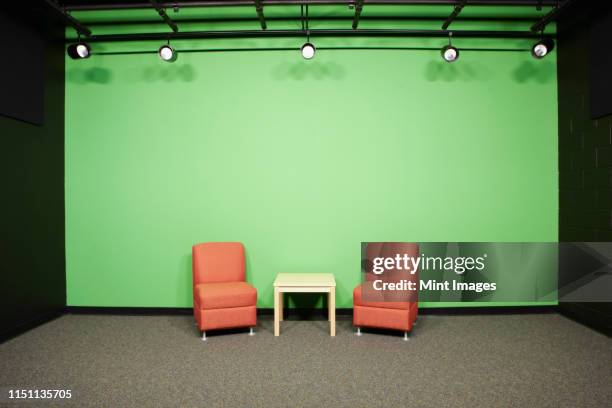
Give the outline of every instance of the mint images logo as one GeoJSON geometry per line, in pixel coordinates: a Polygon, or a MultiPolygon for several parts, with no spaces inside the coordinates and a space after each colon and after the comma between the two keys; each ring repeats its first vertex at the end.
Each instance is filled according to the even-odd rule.
{"type": "Polygon", "coordinates": [[[474,270],[481,271],[486,268],[485,262],[487,254],[477,257],[451,257],[429,256],[421,255],[416,257],[405,254],[395,254],[395,257],[375,257],[372,261],[372,273],[378,275],[382,274],[387,270],[402,270],[407,271],[411,274],[415,274],[419,270],[426,270],[430,271],[441,270],[447,271],[451,270],[457,274],[461,275],[468,271],[474,270]]]}

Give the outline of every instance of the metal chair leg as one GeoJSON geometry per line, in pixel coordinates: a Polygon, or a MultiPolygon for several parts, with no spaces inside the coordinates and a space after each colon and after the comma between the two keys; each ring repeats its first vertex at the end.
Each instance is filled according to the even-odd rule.
{"type": "Polygon", "coordinates": [[[206,341],[207,340],[206,336],[206,332],[204,331],[202,331],[202,341],[206,341]]]}
{"type": "Polygon", "coordinates": [[[360,327],[357,327],[357,332],[354,334],[357,336],[362,336],[361,330],[360,327]]]}
{"type": "Polygon", "coordinates": [[[404,332],[404,335],[403,340],[405,341],[409,341],[408,332],[404,332]]]}
{"type": "Polygon", "coordinates": [[[255,335],[254,328],[252,327],[250,327],[249,336],[253,336],[255,335]]]}

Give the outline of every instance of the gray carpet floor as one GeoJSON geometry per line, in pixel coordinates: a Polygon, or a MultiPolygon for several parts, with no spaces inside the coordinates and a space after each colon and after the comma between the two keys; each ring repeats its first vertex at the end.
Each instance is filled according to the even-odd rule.
{"type": "MultiPolygon", "coordinates": [[[[0,387],[72,389],[72,400],[51,403],[23,402],[21,406],[136,407],[522,407],[610,407],[612,403],[612,340],[557,314],[446,316],[421,316],[409,342],[404,342],[399,334],[366,331],[362,337],[354,336],[350,319],[339,317],[337,338],[328,336],[328,322],[321,320],[283,322],[281,336],[275,339],[271,317],[260,318],[257,334],[252,338],[242,330],[209,335],[207,342],[201,342],[191,316],[130,316],[66,315],[0,344],[0,387]]],[[[17,406],[3,398],[1,405],[17,406]]]]}

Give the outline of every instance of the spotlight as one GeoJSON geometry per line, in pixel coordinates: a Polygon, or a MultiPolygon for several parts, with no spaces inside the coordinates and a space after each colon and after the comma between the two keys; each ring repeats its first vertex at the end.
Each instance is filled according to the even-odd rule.
{"type": "Polygon", "coordinates": [[[459,50],[455,47],[451,45],[446,45],[448,46],[444,46],[441,50],[441,54],[443,58],[446,62],[452,62],[456,61],[459,57],[459,50]]]}
{"type": "Polygon", "coordinates": [[[532,46],[531,53],[533,57],[537,59],[541,59],[548,55],[552,51],[554,47],[554,43],[552,39],[547,38],[543,39],[532,46]]]}
{"type": "Polygon", "coordinates": [[[306,42],[301,48],[301,53],[303,57],[304,58],[308,60],[313,58],[315,54],[316,50],[315,46],[311,43],[310,42],[306,42]]]}
{"type": "Polygon", "coordinates": [[[158,53],[160,58],[164,61],[168,62],[172,62],[176,61],[177,57],[177,52],[169,45],[164,45],[159,48],[159,49],[158,53]]]}
{"type": "Polygon", "coordinates": [[[91,49],[89,45],[80,41],[79,43],[72,44],[68,46],[67,51],[68,55],[73,59],[81,59],[88,58],[91,54],[91,49]]]}

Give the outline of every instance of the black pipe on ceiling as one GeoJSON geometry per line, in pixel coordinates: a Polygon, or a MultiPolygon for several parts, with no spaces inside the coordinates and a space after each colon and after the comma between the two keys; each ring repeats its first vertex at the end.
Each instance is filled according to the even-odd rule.
{"type": "Polygon", "coordinates": [[[357,0],[356,4],[355,5],[355,14],[353,20],[352,27],[353,29],[357,29],[362,11],[364,1],[362,0],[357,0]]]}
{"type": "Polygon", "coordinates": [[[263,5],[261,0],[255,0],[255,5],[256,11],[262,30],[266,30],[267,28],[267,23],[266,23],[263,11],[263,5]]]}
{"type": "MultiPolygon", "coordinates": [[[[169,33],[145,33],[92,35],[87,41],[92,42],[142,41],[150,40],[185,39],[218,39],[243,38],[303,37],[308,36],[317,37],[442,37],[447,38],[450,32],[446,30],[421,30],[399,29],[363,29],[359,30],[345,29],[323,29],[307,30],[298,29],[294,30],[247,30],[225,31],[220,30],[212,31],[200,31],[169,33]]],[[[528,31],[496,31],[462,30],[452,30],[453,38],[523,38],[527,39],[542,38],[539,34],[528,31]]],[[[553,37],[551,34],[544,37],[553,37]]]]}
{"type": "MultiPolygon", "coordinates": [[[[485,16],[463,17],[459,16],[456,20],[475,22],[523,22],[530,25],[537,21],[537,18],[520,16],[502,16],[504,17],[485,16]]],[[[258,17],[233,17],[229,18],[205,17],[196,17],[192,18],[183,18],[178,22],[183,23],[253,23],[259,21],[258,17]]],[[[361,15],[359,21],[440,21],[441,17],[421,16],[403,16],[381,15],[367,16],[361,15]]],[[[96,21],[86,22],[89,27],[103,26],[144,25],[156,22],[156,20],[146,19],[147,20],[140,19],[126,20],[122,19],[117,21],[96,21]]],[[[342,22],[354,20],[354,16],[310,16],[309,21],[335,21],[342,22]]],[[[272,21],[279,22],[292,22],[297,20],[301,17],[267,16],[266,22],[272,21]]]]}
{"type": "MultiPolygon", "coordinates": [[[[198,49],[177,49],[177,53],[211,53],[234,52],[259,52],[282,51],[299,51],[301,47],[252,47],[250,48],[220,48],[198,49]]],[[[336,46],[324,47],[318,47],[318,50],[350,51],[357,50],[405,51],[440,51],[440,47],[405,47],[383,46],[357,46],[353,47],[347,46],[336,46]]],[[[92,55],[103,55],[107,56],[126,55],[153,55],[159,52],[155,50],[138,51],[106,51],[92,52],[92,55]]],[[[461,51],[496,52],[515,52],[519,53],[529,52],[530,48],[462,48],[461,51]]]]}
{"type": "Polygon", "coordinates": [[[461,0],[455,7],[452,12],[442,25],[442,30],[446,30],[455,19],[460,13],[466,4],[468,0],[461,0]]]}
{"type": "Polygon", "coordinates": [[[65,23],[70,26],[74,28],[79,34],[88,37],[92,35],[91,30],[83,25],[76,19],[69,14],[63,9],[53,0],[45,0],[45,2],[65,23]]]}
{"type": "Polygon", "coordinates": [[[155,9],[159,15],[173,31],[174,32],[178,32],[179,30],[177,24],[169,17],[165,11],[165,9],[159,4],[157,0],[149,0],[151,4],[155,9]]]}
{"type": "Polygon", "coordinates": [[[561,13],[565,11],[572,2],[572,0],[566,0],[555,8],[553,9],[539,20],[539,21],[532,25],[531,31],[535,33],[538,32],[543,31],[548,24],[557,20],[561,13]]]}

